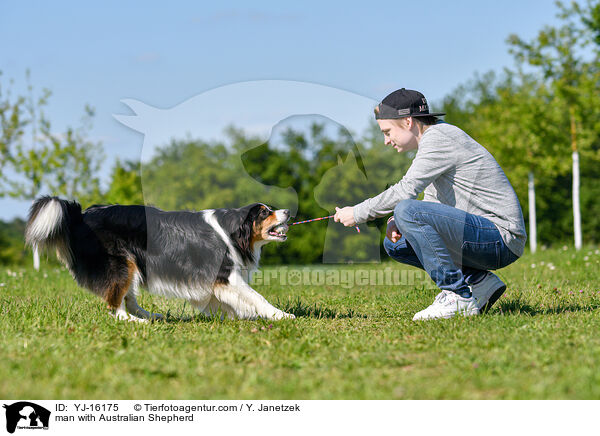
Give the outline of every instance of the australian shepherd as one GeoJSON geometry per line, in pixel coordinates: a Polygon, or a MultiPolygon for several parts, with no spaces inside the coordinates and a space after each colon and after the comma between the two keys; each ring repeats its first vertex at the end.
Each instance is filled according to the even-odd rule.
{"type": "Polygon", "coordinates": [[[67,267],[78,284],[105,300],[112,314],[119,319],[142,321],[163,318],[158,314],[150,313],[139,306],[136,300],[140,286],[144,286],[150,293],[186,299],[197,309],[207,315],[244,319],[264,318],[274,320],[295,317],[273,306],[249,285],[250,274],[257,269],[262,246],[271,241],[286,241],[289,215],[289,210],[274,210],[268,206],[258,203],[235,209],[214,209],[195,212],[189,211],[170,212],[147,206],[131,205],[92,206],[83,212],[77,202],[46,196],[36,200],[31,207],[25,233],[26,243],[36,249],[48,248],[55,250],[60,261],[67,267]]]}

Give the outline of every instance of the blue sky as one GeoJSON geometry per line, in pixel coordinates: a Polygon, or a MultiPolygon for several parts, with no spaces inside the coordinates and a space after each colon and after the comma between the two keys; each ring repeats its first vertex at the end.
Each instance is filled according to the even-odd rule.
{"type": "MultiPolygon", "coordinates": [[[[487,2],[470,0],[444,1],[431,0],[427,2],[293,2],[148,2],[50,2],[0,1],[0,68],[3,80],[14,79],[13,93],[25,92],[25,70],[30,69],[34,87],[48,87],[54,92],[47,112],[55,130],[62,130],[68,125],[77,125],[86,102],[97,109],[92,137],[102,142],[109,167],[116,157],[135,159],[140,157],[143,136],[114,120],[113,115],[132,113],[119,101],[129,97],[159,108],[169,108],[211,89],[244,81],[270,79],[303,81],[338,88],[379,101],[393,89],[403,87],[421,90],[434,105],[454,88],[480,73],[513,65],[505,41],[510,32],[527,39],[533,37],[544,25],[556,23],[554,2],[546,0],[487,2]]],[[[0,220],[25,215],[29,202],[0,199],[0,220]]]]}

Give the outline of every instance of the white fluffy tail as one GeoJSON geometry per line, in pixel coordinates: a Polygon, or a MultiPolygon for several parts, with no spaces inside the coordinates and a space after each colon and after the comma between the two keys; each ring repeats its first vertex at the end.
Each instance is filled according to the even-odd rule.
{"type": "Polygon", "coordinates": [[[39,268],[39,260],[35,263],[35,254],[42,249],[56,249],[57,257],[68,266],[71,264],[72,256],[69,241],[69,223],[73,218],[78,219],[81,217],[81,208],[79,204],[75,202],[70,202],[54,197],[41,197],[34,202],[30,210],[29,216],[25,232],[25,240],[26,244],[32,247],[34,252],[34,267],[39,268]]]}
{"type": "Polygon", "coordinates": [[[59,200],[51,199],[43,204],[36,210],[34,209],[36,205],[44,199],[36,200],[32,208],[32,214],[35,211],[35,216],[31,216],[26,229],[26,239],[27,243],[31,243],[32,247],[36,243],[40,243],[57,235],[60,230],[61,224],[64,218],[62,208],[59,200]]]}

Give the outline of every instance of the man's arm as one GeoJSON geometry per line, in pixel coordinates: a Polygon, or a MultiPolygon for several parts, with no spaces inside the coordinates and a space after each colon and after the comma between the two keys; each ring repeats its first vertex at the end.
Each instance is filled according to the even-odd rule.
{"type": "Polygon", "coordinates": [[[359,224],[370,220],[390,214],[399,202],[406,199],[414,199],[429,185],[441,175],[456,166],[456,154],[452,143],[444,134],[437,134],[422,141],[416,156],[407,172],[400,182],[392,186],[381,193],[358,204],[353,207],[353,216],[355,223],[359,224]]]}

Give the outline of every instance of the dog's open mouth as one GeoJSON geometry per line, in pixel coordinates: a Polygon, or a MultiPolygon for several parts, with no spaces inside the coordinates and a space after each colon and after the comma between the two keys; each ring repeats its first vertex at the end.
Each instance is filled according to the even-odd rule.
{"type": "Polygon", "coordinates": [[[270,228],[268,232],[269,235],[278,239],[284,241],[288,238],[286,234],[289,228],[288,224],[282,223],[284,224],[278,224],[270,228]]]}

